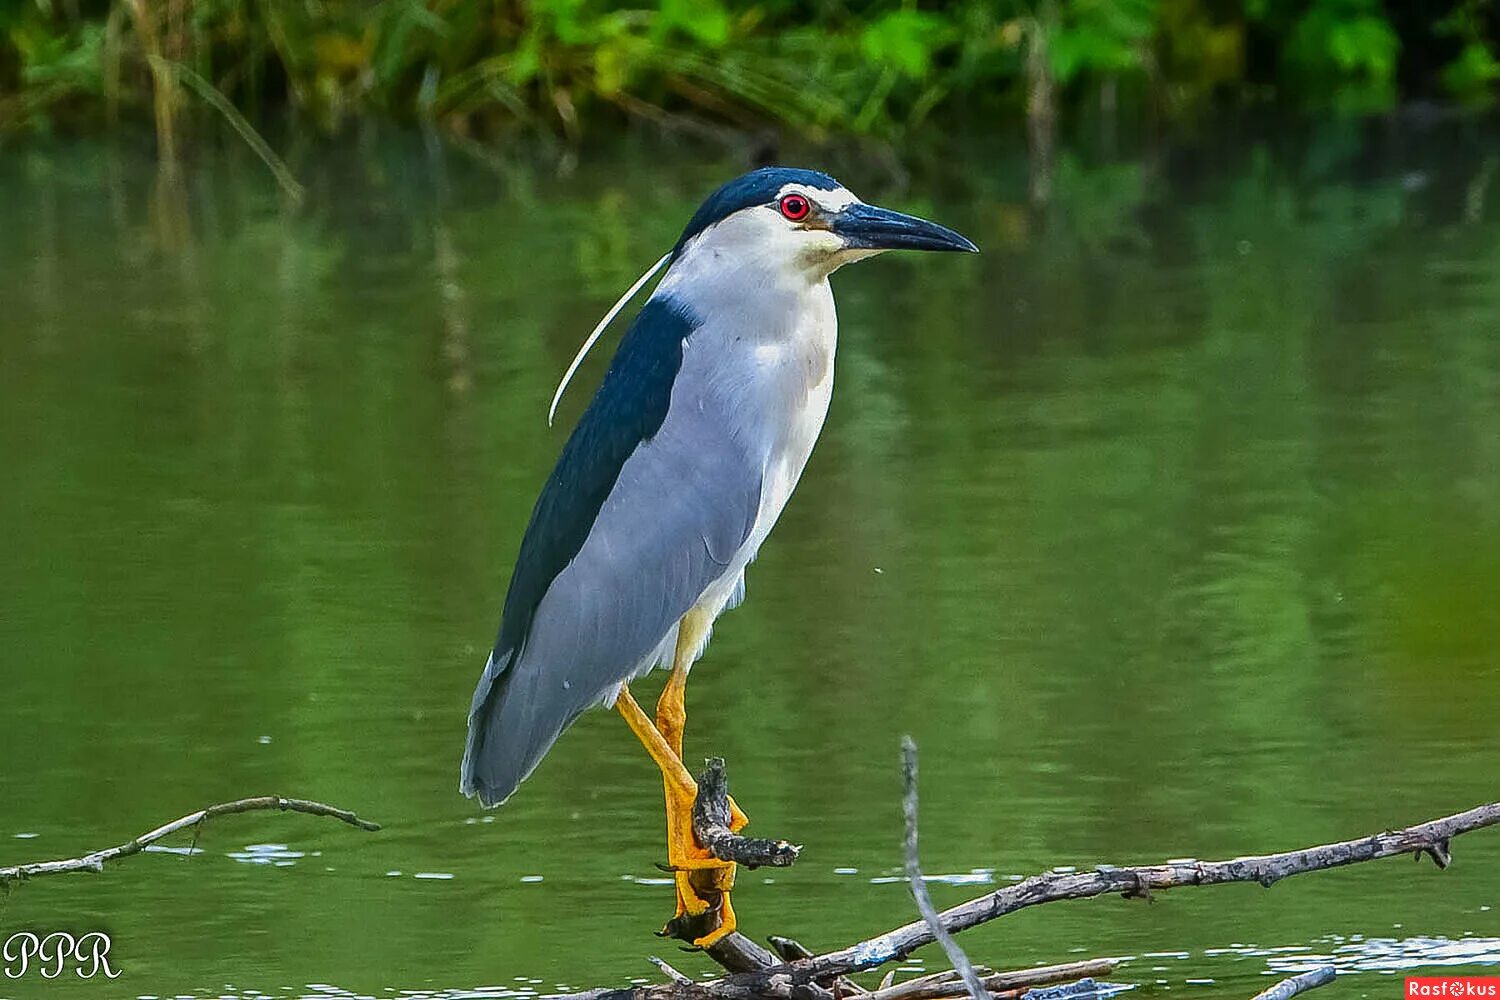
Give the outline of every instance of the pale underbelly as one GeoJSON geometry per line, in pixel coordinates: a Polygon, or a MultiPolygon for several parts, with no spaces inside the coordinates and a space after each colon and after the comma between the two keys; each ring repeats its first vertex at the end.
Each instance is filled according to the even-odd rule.
{"type": "MultiPolygon", "coordinates": [[[[756,519],[745,540],[727,561],[725,570],[707,586],[686,615],[673,625],[652,652],[631,673],[632,680],[658,667],[670,668],[678,658],[680,641],[688,644],[687,669],[701,657],[707,645],[714,621],[725,611],[737,605],[743,597],[746,568],[755,558],[784,509],[808,461],[826,415],[829,391],[819,386],[785,429],[782,439],[785,443],[768,464],[756,519]]],[[[618,691],[615,687],[605,702],[611,705],[618,691]]]]}
{"type": "Polygon", "coordinates": [[[781,515],[805,468],[822,427],[828,404],[828,393],[818,386],[783,432],[781,446],[768,464],[762,487],[760,504],[755,522],[746,539],[728,562],[725,572],[708,587],[693,609],[711,620],[738,601],[743,592],[745,569],[755,558],[781,515]]]}

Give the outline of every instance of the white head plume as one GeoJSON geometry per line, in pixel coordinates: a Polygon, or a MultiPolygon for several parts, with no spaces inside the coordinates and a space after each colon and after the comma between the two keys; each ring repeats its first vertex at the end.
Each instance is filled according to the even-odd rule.
{"type": "Polygon", "coordinates": [[[671,251],[665,254],[637,279],[604,316],[586,339],[564,374],[552,398],[548,413],[548,425],[552,424],[556,409],[566,387],[588,353],[602,333],[623,308],[631,300],[653,275],[665,265],[672,255],[671,251]]]}

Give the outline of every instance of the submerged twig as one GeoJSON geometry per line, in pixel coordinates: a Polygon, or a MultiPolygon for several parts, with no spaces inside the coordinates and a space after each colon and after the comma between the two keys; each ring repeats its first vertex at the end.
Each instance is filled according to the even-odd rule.
{"type": "Polygon", "coordinates": [[[918,802],[917,781],[918,771],[917,748],[909,734],[902,739],[903,776],[904,780],[903,813],[905,830],[903,843],[905,863],[911,894],[930,932],[943,949],[954,969],[962,980],[972,1000],[989,1000],[987,990],[964,952],[953,939],[941,922],[928,890],[919,864],[918,847],[918,802]]]}
{"type": "Polygon", "coordinates": [[[0,867],[0,885],[39,876],[72,872],[101,872],[105,863],[119,860],[141,852],[147,847],[175,833],[191,827],[195,829],[207,819],[220,816],[264,810],[288,811],[332,818],[367,831],[378,831],[381,825],[362,819],[353,812],[316,801],[275,796],[259,796],[213,805],[160,826],[126,843],[73,858],[0,867]]]}
{"type": "Polygon", "coordinates": [[[1257,994],[1252,1000],[1287,1000],[1301,993],[1333,982],[1336,977],[1336,969],[1330,965],[1317,968],[1282,980],[1273,986],[1257,994]]]}

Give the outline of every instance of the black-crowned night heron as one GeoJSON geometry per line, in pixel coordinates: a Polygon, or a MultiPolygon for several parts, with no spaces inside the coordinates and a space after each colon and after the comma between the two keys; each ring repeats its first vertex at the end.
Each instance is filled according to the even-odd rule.
{"type": "MultiPolygon", "coordinates": [[[[736,927],[728,898],[735,866],[713,857],[694,840],[691,816],[697,785],[681,761],[685,683],[718,615],[742,600],[745,574],[793,491],[823,425],[833,382],[837,316],[828,277],[842,265],[894,249],[977,252],[970,240],[940,225],[864,203],[830,176],[805,169],[762,168],[727,183],[702,203],[673,248],[610,311],[569,368],[558,395],[601,330],[650,275],[666,263],[665,275],[632,324],[536,502],[510,583],[499,634],[472,699],[461,791],[490,807],[509,798],[576,716],[593,706],[615,706],[660,769],[665,783],[669,865],[676,872],[677,915],[668,927],[705,947],[736,927]],[[661,664],[672,668],[653,721],[635,701],[626,685],[661,664]]],[[[747,817],[733,806],[731,829],[742,829],[747,817]]]]}

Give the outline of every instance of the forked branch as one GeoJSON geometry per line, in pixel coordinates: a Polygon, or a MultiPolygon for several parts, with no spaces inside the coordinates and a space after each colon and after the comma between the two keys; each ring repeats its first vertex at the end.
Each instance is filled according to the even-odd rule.
{"type": "Polygon", "coordinates": [[[175,833],[199,826],[208,819],[234,814],[267,810],[288,811],[332,818],[366,831],[379,831],[379,824],[362,819],[353,812],[315,801],[274,796],[258,796],[213,805],[164,824],[125,843],[72,858],[0,867],[0,887],[8,886],[11,882],[40,876],[73,872],[101,872],[105,863],[119,860],[142,852],[149,846],[175,833]]]}

